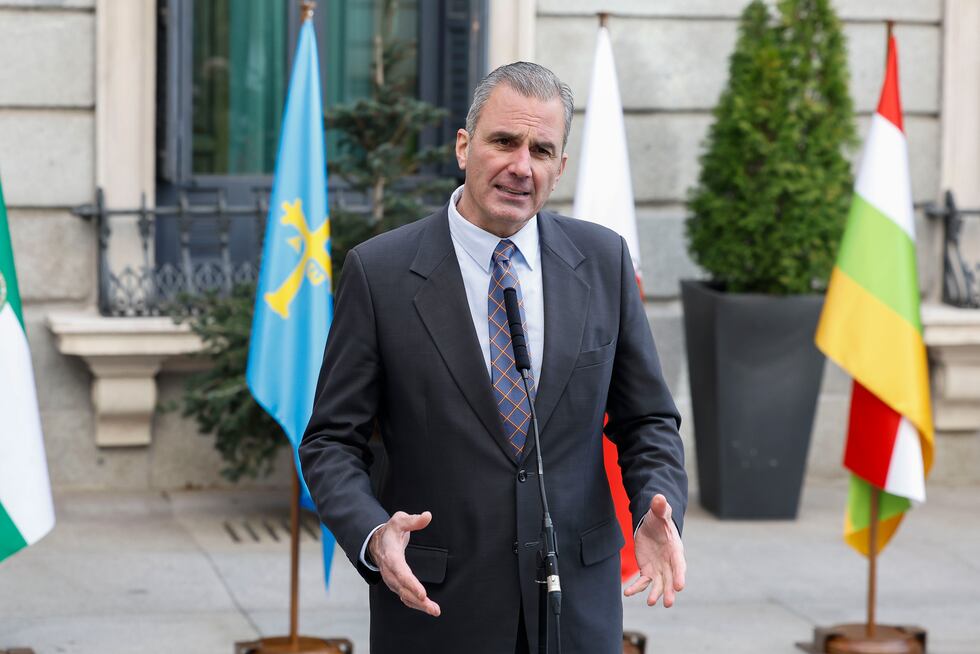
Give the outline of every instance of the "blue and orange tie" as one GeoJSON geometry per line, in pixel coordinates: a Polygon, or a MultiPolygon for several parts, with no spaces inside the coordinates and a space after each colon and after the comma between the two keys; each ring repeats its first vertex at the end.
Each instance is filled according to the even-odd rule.
{"type": "MultiPolygon", "coordinates": [[[[523,304],[523,298],[519,278],[513,269],[511,259],[517,246],[509,240],[501,240],[493,253],[493,267],[488,294],[488,322],[490,341],[491,378],[494,396],[503,422],[505,434],[514,450],[515,457],[520,459],[524,451],[530,420],[530,411],[521,376],[516,368],[504,301],[504,289],[511,286],[516,290],[519,302],[522,323],[526,329],[526,320],[523,304]]],[[[529,378],[529,387],[533,398],[535,392],[533,374],[529,378]]]]}

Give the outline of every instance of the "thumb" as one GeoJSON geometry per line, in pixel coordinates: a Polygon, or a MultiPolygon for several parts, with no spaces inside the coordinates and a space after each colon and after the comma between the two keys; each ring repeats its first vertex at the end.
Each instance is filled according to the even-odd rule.
{"type": "Polygon", "coordinates": [[[408,523],[405,528],[409,531],[415,531],[423,529],[431,523],[432,515],[430,511],[424,511],[423,513],[410,515],[408,523]]]}
{"type": "Polygon", "coordinates": [[[652,500],[650,509],[652,514],[656,517],[663,520],[668,520],[671,518],[672,510],[664,495],[660,494],[656,494],[652,500]]]}

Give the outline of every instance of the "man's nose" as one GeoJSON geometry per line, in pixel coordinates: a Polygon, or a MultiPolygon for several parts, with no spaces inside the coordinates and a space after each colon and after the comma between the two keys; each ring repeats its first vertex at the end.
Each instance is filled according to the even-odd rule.
{"type": "Polygon", "coordinates": [[[513,150],[508,168],[509,172],[518,177],[525,178],[531,176],[531,157],[528,147],[520,147],[513,150]]]}

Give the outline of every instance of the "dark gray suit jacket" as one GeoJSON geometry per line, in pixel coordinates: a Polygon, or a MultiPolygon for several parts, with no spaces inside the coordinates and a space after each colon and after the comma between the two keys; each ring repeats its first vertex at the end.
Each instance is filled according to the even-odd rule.
{"type": "MultiPolygon", "coordinates": [[[[365,242],[349,252],[336,296],[336,311],[326,348],[312,416],[299,450],[303,472],[321,518],[371,587],[371,652],[480,653],[513,652],[521,605],[532,651],[537,651],[539,587],[537,583],[541,509],[531,438],[522,461],[515,460],[505,438],[466,299],[445,210],[365,242]],[[434,519],[426,529],[413,533],[406,554],[409,565],[443,611],[438,619],[407,608],[358,559],[366,534],[397,510],[415,513],[430,509],[434,519]],[[377,420],[389,462],[376,498],[368,474],[371,458],[368,443],[377,420]]],[[[539,224],[545,323],[545,345],[536,401],[550,507],[557,528],[563,593],[562,640],[564,654],[621,652],[622,618],[619,550],[623,544],[603,467],[602,440],[604,414],[610,416],[605,432],[616,444],[635,526],[658,491],[668,498],[680,529],[688,496],[678,415],[662,375],[625,242],[614,232],[590,223],[540,211],[539,224]]]]}

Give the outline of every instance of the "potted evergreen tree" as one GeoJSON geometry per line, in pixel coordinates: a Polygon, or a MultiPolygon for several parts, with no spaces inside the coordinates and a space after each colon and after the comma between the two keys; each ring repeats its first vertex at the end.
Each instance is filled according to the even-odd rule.
{"type": "Polygon", "coordinates": [[[796,518],[823,362],[812,338],[850,201],[853,177],[844,151],[855,142],[852,102],[849,96],[845,42],[829,0],[781,0],[774,15],[763,0],[753,0],[742,13],[737,44],[729,64],[729,82],[718,103],[703,153],[699,181],[689,194],[687,236],[692,257],[712,276],[709,282],[683,281],[682,292],[702,506],[722,518],[796,518]]]}

